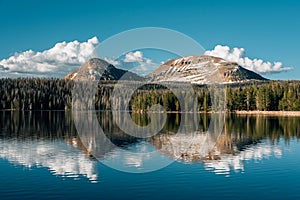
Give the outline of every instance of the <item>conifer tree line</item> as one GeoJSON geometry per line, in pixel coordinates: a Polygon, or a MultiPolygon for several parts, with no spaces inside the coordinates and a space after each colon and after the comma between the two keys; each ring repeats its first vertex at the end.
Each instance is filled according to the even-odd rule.
{"type": "Polygon", "coordinates": [[[300,111],[300,81],[272,81],[268,83],[258,86],[255,84],[245,87],[232,88],[228,87],[226,92],[227,104],[227,109],[231,111],[240,110],[248,110],[271,111],[300,111]]]}
{"type": "MultiPolygon", "coordinates": [[[[252,111],[256,110],[263,111],[300,111],[300,81],[271,81],[260,85],[253,83],[249,85],[240,86],[236,85],[226,85],[226,110],[231,111],[243,110],[252,111]]],[[[132,110],[149,110],[150,106],[157,103],[161,104],[168,111],[180,111],[180,105],[174,94],[170,91],[165,89],[165,90],[142,90],[138,91],[132,100],[132,110]]],[[[212,110],[212,100],[210,92],[206,87],[194,87],[196,93],[199,109],[199,111],[208,111],[212,110]]],[[[185,96],[185,100],[187,101],[190,99],[185,96]]]]}
{"type": "Polygon", "coordinates": [[[21,78],[13,79],[9,78],[0,79],[0,109],[27,110],[62,110],[66,109],[70,107],[72,102],[71,99],[71,93],[73,85],[74,84],[70,81],[51,78],[21,78]]]}
{"type": "MultiPolygon", "coordinates": [[[[8,78],[0,79],[0,110],[66,110],[71,109],[72,103],[72,91],[74,86],[74,82],[70,80],[50,78],[20,78],[14,79],[8,78]]],[[[226,85],[226,105],[228,111],[245,110],[276,111],[300,111],[300,81],[272,81],[259,85],[255,83],[247,85],[226,85]]],[[[165,87],[157,85],[148,85],[135,91],[130,101],[128,109],[136,112],[143,111],[148,111],[152,105],[159,104],[163,106],[166,111],[181,111],[183,105],[186,112],[195,108],[190,106],[195,103],[193,98],[188,95],[182,93],[184,99],[186,104],[181,105],[176,97],[180,92],[180,88],[176,95],[170,90],[165,87]]],[[[112,97],[115,81],[105,82],[101,81],[96,88],[94,103],[97,110],[110,110],[112,102],[122,104],[122,99],[113,99],[112,97]]],[[[199,112],[200,111],[210,111],[212,108],[212,102],[209,90],[203,86],[194,87],[199,112]]]]}

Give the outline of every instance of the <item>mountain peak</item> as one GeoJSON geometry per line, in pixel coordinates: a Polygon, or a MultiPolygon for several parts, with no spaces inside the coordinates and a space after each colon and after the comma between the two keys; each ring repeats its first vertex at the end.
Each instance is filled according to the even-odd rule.
{"type": "Polygon", "coordinates": [[[121,69],[119,69],[104,60],[97,58],[93,58],[88,61],[80,68],[71,73],[64,77],[64,79],[78,80],[82,81],[95,80],[118,80],[122,78],[124,80],[135,80],[139,81],[143,80],[143,78],[134,73],[121,69]]]}
{"type": "Polygon", "coordinates": [[[268,80],[256,73],[246,69],[240,66],[235,62],[229,62],[221,58],[207,55],[202,56],[188,56],[174,59],[170,60],[163,64],[156,70],[147,76],[151,81],[160,82],[173,82],[187,82],[195,84],[223,83],[239,82],[243,82],[251,80],[268,80]]]}
{"type": "MultiPolygon", "coordinates": [[[[230,62],[218,57],[205,55],[201,56],[189,56],[173,59],[166,62],[153,72],[145,77],[151,82],[183,82],[195,84],[227,83],[235,83],[246,82],[252,80],[268,80],[260,75],[252,71],[246,69],[240,66],[235,62],[230,62]]],[[[66,79],[86,81],[91,80],[121,80],[119,79],[128,80],[142,81],[145,79],[136,74],[122,69],[118,69],[106,61],[98,58],[92,58],[80,68],[64,77],[66,79]]]]}

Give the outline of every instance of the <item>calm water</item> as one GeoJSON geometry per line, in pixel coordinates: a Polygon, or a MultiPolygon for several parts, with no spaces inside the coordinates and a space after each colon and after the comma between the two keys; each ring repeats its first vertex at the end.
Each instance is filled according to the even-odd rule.
{"type": "MultiPolygon", "coordinates": [[[[74,123],[74,115],[67,112],[53,112],[0,112],[0,199],[132,199],[186,199],[191,198],[196,199],[300,199],[300,144],[299,140],[300,132],[300,118],[295,117],[233,116],[227,116],[221,133],[216,134],[211,131],[219,132],[217,127],[210,129],[209,123],[213,121],[213,116],[186,114],[183,119],[181,114],[168,114],[166,123],[160,133],[144,139],[139,139],[124,133],[115,123],[123,119],[122,115],[117,115],[115,120],[111,113],[96,113],[106,139],[96,134],[89,134],[89,124],[84,124],[80,127],[74,123]],[[190,126],[179,127],[183,120],[189,122],[190,126]],[[152,169],[160,169],[147,173],[141,173],[152,169]],[[161,168],[162,163],[168,166],[161,168]],[[108,140],[112,145],[106,145],[108,140]],[[210,131],[210,135],[204,134],[210,131]]],[[[152,121],[145,115],[132,115],[133,120],[138,124],[145,126],[152,121]]],[[[161,122],[159,114],[154,118],[161,122]]],[[[88,121],[92,118],[88,116],[83,121],[88,121]]]]}

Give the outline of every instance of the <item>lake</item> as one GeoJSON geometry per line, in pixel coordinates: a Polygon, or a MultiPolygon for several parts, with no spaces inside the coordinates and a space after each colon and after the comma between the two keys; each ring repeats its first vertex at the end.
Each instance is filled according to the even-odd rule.
{"type": "Polygon", "coordinates": [[[240,116],[232,115],[220,116],[212,114],[170,114],[164,115],[160,113],[152,114],[131,114],[134,124],[125,121],[127,113],[98,112],[74,114],[70,112],[58,111],[35,111],[30,112],[0,111],[0,199],[134,199],[296,199],[300,199],[300,155],[300,117],[250,116],[240,116]],[[141,129],[136,129],[135,125],[140,125],[141,129]]]}

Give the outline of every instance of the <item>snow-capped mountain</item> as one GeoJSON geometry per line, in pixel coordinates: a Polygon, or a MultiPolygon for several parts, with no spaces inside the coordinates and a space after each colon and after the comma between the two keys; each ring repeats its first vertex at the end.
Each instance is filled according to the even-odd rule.
{"type": "Polygon", "coordinates": [[[209,56],[204,56],[190,56],[173,59],[163,64],[156,70],[147,76],[151,81],[158,82],[186,82],[196,84],[223,83],[239,82],[243,82],[251,80],[267,80],[256,73],[246,69],[240,66],[234,62],[229,62],[217,57],[209,56]]]}

